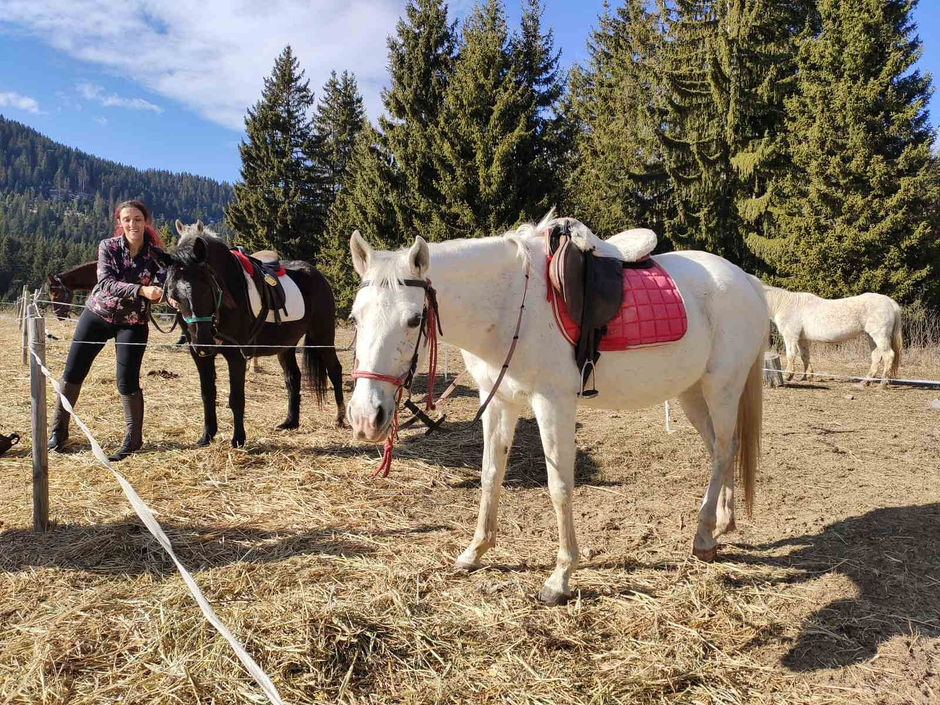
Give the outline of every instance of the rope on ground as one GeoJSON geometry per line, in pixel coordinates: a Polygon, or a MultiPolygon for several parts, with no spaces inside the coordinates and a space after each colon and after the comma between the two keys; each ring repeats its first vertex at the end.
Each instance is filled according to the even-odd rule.
{"type": "MultiPolygon", "coordinates": [[[[811,377],[831,377],[841,380],[852,381],[875,382],[881,382],[883,378],[877,377],[858,377],[825,372],[818,372],[802,373],[794,372],[794,376],[801,374],[805,374],[811,377]]],[[[887,378],[886,382],[901,384],[922,385],[931,385],[940,386],[940,380],[887,378]]],[[[785,370],[781,370],[773,368],[763,368],[763,372],[781,372],[785,374],[790,374],[785,370]]]]}
{"type": "MultiPolygon", "coordinates": [[[[85,423],[77,416],[68,400],[63,397],[58,383],[33,350],[30,351],[42,372],[49,380],[62,405],[71,416],[90,442],[94,456],[114,475],[135,512],[173,561],[203,614],[206,618],[228,642],[241,662],[263,690],[269,701],[275,705],[282,705],[283,701],[273,683],[265,673],[220,620],[188,571],[177,558],[170,541],[154,517],[152,512],[125,478],[112,467],[107,457],[85,423]]],[[[42,442],[42,439],[33,439],[33,443],[42,442]]]]}

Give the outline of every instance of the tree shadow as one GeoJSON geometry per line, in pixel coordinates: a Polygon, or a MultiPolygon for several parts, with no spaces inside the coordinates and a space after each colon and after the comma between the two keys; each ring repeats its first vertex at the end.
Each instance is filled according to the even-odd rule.
{"type": "MultiPolygon", "coordinates": [[[[792,571],[775,581],[782,584],[808,582],[828,573],[842,574],[850,578],[858,590],[857,597],[838,599],[820,609],[806,620],[797,641],[783,658],[784,665],[794,671],[807,671],[852,665],[874,657],[881,643],[899,635],[918,635],[929,638],[940,637],[940,503],[883,508],[830,524],[819,533],[759,545],[729,544],[721,559],[748,564],[772,565],[792,571]],[[785,556],[759,556],[753,552],[774,550],[791,546],[795,549],[785,556]],[[748,549],[748,554],[732,552],[733,548],[748,549]]],[[[728,583],[739,586],[742,581],[729,578],[728,583]]]]}
{"type": "MultiPolygon", "coordinates": [[[[480,424],[474,424],[470,421],[448,421],[439,429],[426,436],[422,425],[417,425],[401,433],[394,449],[395,457],[401,459],[411,458],[429,460],[452,470],[474,470],[474,477],[451,484],[455,489],[480,488],[479,470],[482,464],[483,450],[483,436],[480,424]]],[[[547,487],[547,470],[537,422],[532,418],[522,418],[518,421],[503,485],[526,488],[547,487]]],[[[332,444],[313,446],[306,451],[314,455],[327,454],[342,457],[375,457],[375,445],[354,443],[352,445],[332,444]]],[[[575,481],[577,485],[616,484],[595,480],[602,470],[589,454],[578,448],[575,463],[575,481]]]]}
{"type": "MultiPolygon", "coordinates": [[[[42,534],[21,527],[0,532],[0,573],[11,573],[45,567],[121,575],[148,573],[164,576],[177,572],[173,562],[141,522],[134,519],[95,525],[61,524],[42,534]]],[[[204,570],[235,563],[257,563],[278,562],[297,555],[318,554],[356,558],[375,553],[374,537],[424,533],[451,529],[443,525],[420,525],[409,528],[372,532],[360,539],[346,527],[323,527],[303,532],[276,531],[242,526],[208,526],[161,523],[180,561],[190,570],[204,570]]]]}

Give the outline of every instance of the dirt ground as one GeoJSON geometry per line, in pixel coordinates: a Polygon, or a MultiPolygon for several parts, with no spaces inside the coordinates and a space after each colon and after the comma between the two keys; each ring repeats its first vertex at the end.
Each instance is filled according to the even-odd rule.
{"type": "MultiPolygon", "coordinates": [[[[739,511],[737,532],[723,539],[718,561],[705,565],[688,556],[699,502],[707,481],[707,457],[700,439],[674,403],[671,434],[665,433],[662,406],[638,412],[580,412],[575,519],[583,556],[572,583],[578,593],[566,607],[546,608],[532,598],[553,567],[557,539],[536,424],[531,417],[520,420],[500,508],[500,538],[484,569],[466,576],[449,567],[472,536],[478,504],[482,432],[469,424],[477,403],[475,390],[462,386],[447,407],[446,434],[403,431],[389,479],[369,479],[380,453],[332,427],[333,402],[319,408],[305,395],[299,431],[273,431],[287,409],[277,361],[268,357],[247,384],[247,447],[232,451],[224,364],[219,374],[220,433],[211,448],[194,448],[202,427],[197,375],[188,354],[165,347],[149,350],[144,362],[145,450],[117,466],[151,507],[219,615],[271,677],[286,702],[791,703],[940,703],[940,411],[929,407],[940,390],[900,386],[881,390],[830,379],[765,390],[762,463],[753,518],[739,511]]],[[[131,510],[115,480],[95,460],[73,426],[73,452],[50,458],[51,532],[32,533],[28,371],[20,363],[16,324],[0,315],[0,432],[19,431],[24,440],[0,459],[0,703],[264,703],[260,690],[200,613],[168,558],[131,510]]],[[[110,346],[98,358],[76,408],[107,450],[121,442],[122,422],[110,346]]],[[[73,325],[49,320],[48,366],[60,373],[73,325]]],[[[837,352],[815,358],[816,370],[862,375],[867,361],[837,352]]],[[[938,378],[934,357],[911,354],[901,376],[938,378]]],[[[459,370],[459,355],[449,352],[448,372],[459,370]]],[[[151,332],[155,344],[173,340],[151,332]]],[[[347,375],[352,358],[341,355],[347,375]]]]}

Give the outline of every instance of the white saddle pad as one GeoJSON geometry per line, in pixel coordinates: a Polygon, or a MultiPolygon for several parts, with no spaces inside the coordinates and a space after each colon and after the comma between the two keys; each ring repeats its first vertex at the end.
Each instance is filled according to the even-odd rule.
{"type": "MultiPolygon", "coordinates": [[[[281,322],[287,322],[302,319],[305,313],[304,299],[297,285],[290,276],[286,275],[278,278],[285,292],[285,305],[287,312],[280,311],[281,322]]],[[[251,308],[254,315],[258,316],[261,311],[261,301],[259,293],[253,280],[247,273],[242,270],[246,280],[251,308]]],[[[265,322],[276,323],[274,311],[269,311],[265,322]]]]}

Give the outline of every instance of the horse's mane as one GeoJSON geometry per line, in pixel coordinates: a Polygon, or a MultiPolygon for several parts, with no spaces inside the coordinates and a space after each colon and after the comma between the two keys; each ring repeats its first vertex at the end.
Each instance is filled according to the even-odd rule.
{"type": "Polygon", "coordinates": [[[202,233],[187,233],[180,238],[174,253],[175,257],[182,263],[187,265],[194,264],[196,260],[193,250],[196,242],[201,239],[209,246],[215,243],[225,246],[224,241],[214,232],[204,227],[202,233]]]}

